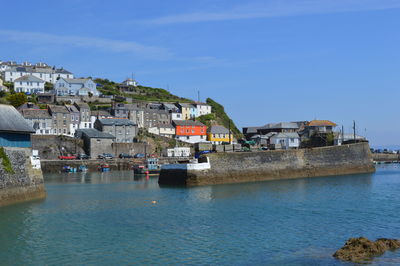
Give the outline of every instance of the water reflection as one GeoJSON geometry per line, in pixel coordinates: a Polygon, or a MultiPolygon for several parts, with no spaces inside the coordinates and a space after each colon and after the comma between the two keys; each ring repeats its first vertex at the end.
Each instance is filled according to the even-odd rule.
{"type": "Polygon", "coordinates": [[[133,171],[114,171],[110,172],[92,172],[68,173],[52,173],[44,175],[45,183],[49,184],[56,183],[70,183],[93,184],[106,184],[125,181],[137,181],[144,182],[155,179],[158,179],[158,176],[152,175],[148,176],[139,174],[134,175],[133,171]]]}

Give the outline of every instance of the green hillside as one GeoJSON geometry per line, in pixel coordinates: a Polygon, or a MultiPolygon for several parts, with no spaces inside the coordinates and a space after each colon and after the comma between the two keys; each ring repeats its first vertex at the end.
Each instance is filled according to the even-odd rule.
{"type": "Polygon", "coordinates": [[[231,127],[230,128],[235,137],[238,139],[242,138],[243,136],[239,129],[238,129],[233,121],[226,113],[223,106],[210,98],[206,98],[206,103],[212,107],[212,113],[210,114],[201,116],[196,119],[209,127],[213,125],[221,125],[227,128],[231,127]]]}
{"type": "Polygon", "coordinates": [[[172,94],[168,91],[164,89],[160,88],[156,88],[144,86],[139,85],[135,87],[134,86],[130,87],[130,93],[119,91],[118,86],[119,84],[109,80],[97,78],[93,80],[98,84],[102,86],[97,89],[101,92],[106,95],[117,95],[138,100],[146,101],[173,102],[192,102],[192,100],[176,96],[172,94]]]}

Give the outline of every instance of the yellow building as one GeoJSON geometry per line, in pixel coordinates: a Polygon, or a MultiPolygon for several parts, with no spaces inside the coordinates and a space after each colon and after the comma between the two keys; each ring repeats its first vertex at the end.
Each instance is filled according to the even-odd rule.
{"type": "Polygon", "coordinates": [[[221,144],[224,142],[228,142],[232,143],[233,139],[233,135],[232,133],[230,134],[231,136],[229,140],[229,130],[222,126],[217,126],[219,125],[215,126],[211,126],[207,131],[207,140],[212,142],[214,144],[221,144]]]}

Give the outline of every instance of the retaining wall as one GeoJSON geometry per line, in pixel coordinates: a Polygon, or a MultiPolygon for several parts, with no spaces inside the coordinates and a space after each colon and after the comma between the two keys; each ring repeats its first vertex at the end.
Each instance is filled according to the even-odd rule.
{"type": "Polygon", "coordinates": [[[252,152],[222,153],[217,153],[206,155],[210,158],[211,169],[202,171],[178,170],[162,170],[160,174],[159,183],[164,184],[185,185],[189,186],[217,184],[247,182],[278,179],[283,179],[339,175],[375,172],[375,169],[368,143],[355,144],[307,149],[266,151],[252,152]]]}
{"type": "Polygon", "coordinates": [[[3,158],[0,158],[0,206],[8,205],[29,200],[45,198],[46,194],[44,186],[42,171],[39,169],[33,169],[31,163],[30,158],[32,151],[28,148],[9,148],[4,147],[5,152],[11,163],[13,171],[13,174],[5,170],[2,163],[3,158]]]}

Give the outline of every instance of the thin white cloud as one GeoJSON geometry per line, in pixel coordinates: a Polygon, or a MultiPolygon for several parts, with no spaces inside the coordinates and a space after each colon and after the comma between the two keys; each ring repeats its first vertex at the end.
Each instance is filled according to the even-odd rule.
{"type": "Polygon", "coordinates": [[[3,42],[5,41],[10,42],[23,43],[35,45],[42,45],[46,46],[57,45],[62,48],[66,46],[73,47],[92,48],[102,50],[108,52],[121,53],[155,59],[167,59],[173,57],[172,53],[166,49],[159,47],[142,45],[136,42],[117,40],[93,37],[72,36],[64,35],[59,35],[36,32],[29,32],[9,30],[0,30],[0,41],[3,42]]]}
{"type": "Polygon", "coordinates": [[[272,0],[259,3],[248,4],[234,7],[223,11],[209,12],[198,12],[166,16],[142,21],[147,24],[162,25],[166,24],[189,23],[202,22],[219,21],[264,18],[315,14],[361,11],[380,10],[400,8],[400,0],[279,0],[272,0]]]}

